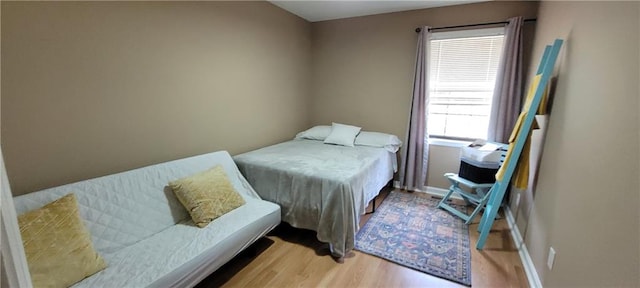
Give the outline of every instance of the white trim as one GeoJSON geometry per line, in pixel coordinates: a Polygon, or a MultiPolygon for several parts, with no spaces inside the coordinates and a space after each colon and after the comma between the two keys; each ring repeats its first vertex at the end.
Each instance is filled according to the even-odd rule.
{"type": "Polygon", "coordinates": [[[30,276],[17,220],[17,217],[3,159],[0,148],[0,201],[1,205],[0,212],[0,219],[1,249],[3,265],[6,272],[7,282],[10,287],[33,287],[30,276]]]}
{"type": "Polygon", "coordinates": [[[492,28],[485,28],[469,29],[453,31],[436,32],[432,32],[431,39],[429,40],[441,40],[461,38],[479,37],[496,36],[505,35],[505,27],[494,27],[492,28]]]}
{"type": "MultiPolygon", "coordinates": [[[[419,189],[411,190],[414,192],[425,193],[430,195],[433,196],[441,198],[445,196],[448,192],[448,189],[446,189],[435,187],[429,186],[425,186],[421,189],[419,189]]],[[[394,188],[407,190],[406,187],[400,187],[399,182],[400,181],[395,181],[393,182],[394,188]]],[[[454,193],[450,198],[452,199],[463,200],[462,196],[461,198],[457,193],[454,193]]]]}
{"type": "MultiPolygon", "coordinates": [[[[450,190],[431,186],[430,186],[426,186],[425,189],[427,189],[423,192],[437,197],[444,197],[449,191],[450,190]]],[[[463,200],[463,198],[459,196],[459,194],[454,192],[450,198],[451,199],[463,200]]]]}
{"type": "Polygon", "coordinates": [[[536,288],[540,287],[541,288],[543,287],[538,274],[529,253],[525,243],[518,228],[514,217],[509,207],[504,207],[507,222],[510,229],[512,238],[516,247],[517,247],[522,264],[529,283],[529,287],[536,288]]]}
{"type": "Polygon", "coordinates": [[[472,141],[460,140],[447,139],[439,138],[429,138],[428,141],[429,145],[441,146],[452,147],[464,147],[469,145],[473,142],[472,141]]]}

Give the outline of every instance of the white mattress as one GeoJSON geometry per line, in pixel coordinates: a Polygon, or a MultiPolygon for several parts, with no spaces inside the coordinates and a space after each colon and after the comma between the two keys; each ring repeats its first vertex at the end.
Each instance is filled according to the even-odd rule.
{"type": "Polygon", "coordinates": [[[71,192],[75,193],[78,201],[80,214],[91,235],[94,246],[107,262],[107,269],[80,283],[78,287],[142,287],[152,284],[162,286],[167,283],[194,284],[192,279],[201,279],[208,274],[195,274],[197,269],[212,272],[238,252],[280,223],[279,206],[262,200],[240,173],[226,150],[173,161],[39,191],[13,198],[17,213],[21,214],[40,207],[71,192]],[[168,182],[206,170],[218,164],[223,166],[234,187],[246,200],[246,204],[215,220],[203,230],[191,225],[187,212],[167,186],[168,182]],[[177,251],[169,256],[165,251],[177,251]],[[197,266],[207,262],[207,267],[197,266]]]}
{"type": "Polygon", "coordinates": [[[358,230],[360,215],[364,214],[368,202],[375,197],[388,181],[392,179],[396,164],[396,155],[382,148],[362,146],[350,147],[325,144],[321,141],[300,139],[282,143],[234,156],[234,159],[240,170],[262,198],[281,205],[282,220],[295,227],[316,230],[318,240],[331,244],[333,255],[341,257],[354,248],[355,234],[358,230]]]}
{"type": "Polygon", "coordinates": [[[71,287],[190,287],[194,286],[256,240],[263,236],[280,223],[280,212],[278,206],[270,202],[258,200],[249,200],[246,204],[220,217],[202,229],[195,227],[190,220],[173,226],[151,237],[116,252],[102,255],[110,267],[71,287]]]}

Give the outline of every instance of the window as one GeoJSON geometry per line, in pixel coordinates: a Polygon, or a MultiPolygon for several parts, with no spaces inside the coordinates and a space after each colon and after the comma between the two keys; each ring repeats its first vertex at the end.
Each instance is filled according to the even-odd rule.
{"type": "Polygon", "coordinates": [[[504,28],[481,29],[449,32],[434,32],[429,43],[430,47],[429,64],[429,104],[427,133],[431,136],[436,137],[458,139],[486,139],[496,76],[503,46],[504,28]]]}

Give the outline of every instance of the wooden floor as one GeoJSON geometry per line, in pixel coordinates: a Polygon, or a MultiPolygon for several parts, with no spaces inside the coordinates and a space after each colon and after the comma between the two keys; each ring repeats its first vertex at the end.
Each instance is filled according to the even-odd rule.
{"type": "MultiPolygon", "coordinates": [[[[249,248],[201,282],[197,287],[201,288],[210,287],[341,287],[466,287],[459,284],[410,269],[376,257],[356,251],[340,265],[329,254],[328,245],[322,243],[317,240],[313,231],[292,228],[286,224],[282,224],[265,237],[260,239],[249,248]]],[[[470,225],[472,269],[472,287],[528,287],[528,283],[517,251],[514,246],[505,218],[497,220],[483,250],[476,250],[475,245],[478,236],[477,225],[480,217],[476,217],[475,224],[470,225]]],[[[381,202],[389,193],[389,188],[380,194],[376,203],[381,202]]],[[[370,216],[366,214],[361,221],[361,228],[370,216]]]]}

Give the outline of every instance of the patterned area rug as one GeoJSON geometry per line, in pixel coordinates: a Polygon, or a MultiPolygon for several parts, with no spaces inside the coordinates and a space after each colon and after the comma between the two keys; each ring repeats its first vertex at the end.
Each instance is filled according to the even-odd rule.
{"type": "Polygon", "coordinates": [[[392,191],[356,236],[356,249],[365,253],[370,254],[425,273],[466,285],[471,287],[471,256],[468,226],[460,219],[437,207],[439,199],[431,199],[420,193],[405,193],[392,191]]]}

